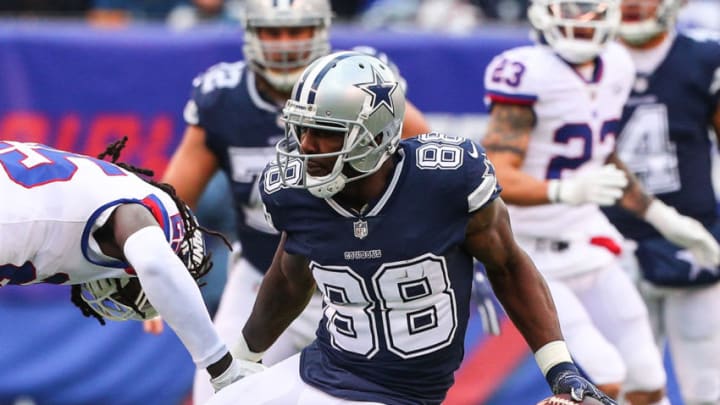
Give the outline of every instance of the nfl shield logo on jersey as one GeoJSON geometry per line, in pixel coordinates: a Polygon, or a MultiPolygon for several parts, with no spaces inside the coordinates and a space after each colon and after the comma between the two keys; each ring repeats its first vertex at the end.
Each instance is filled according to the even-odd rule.
{"type": "Polygon", "coordinates": [[[357,238],[361,239],[365,238],[368,234],[368,225],[366,221],[362,220],[359,220],[353,223],[354,229],[354,236],[357,238]]]}

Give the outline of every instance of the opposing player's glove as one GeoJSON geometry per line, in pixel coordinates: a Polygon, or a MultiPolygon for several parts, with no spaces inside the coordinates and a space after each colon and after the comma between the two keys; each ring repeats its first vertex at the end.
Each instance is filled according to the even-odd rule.
{"type": "Polygon", "coordinates": [[[697,264],[704,268],[712,269],[720,265],[720,247],[715,239],[705,228],[701,223],[694,219],[680,214],[673,208],[668,206],[658,199],[654,199],[646,211],[644,219],[649,223],[656,228],[659,233],[669,241],[690,251],[694,257],[697,264]]]}
{"type": "Polygon", "coordinates": [[[225,372],[214,378],[211,378],[210,381],[215,392],[217,392],[226,387],[234,382],[247,376],[264,370],[266,367],[260,363],[258,363],[246,360],[234,359],[230,366],[225,372]]]}
{"type": "Polygon", "coordinates": [[[570,362],[564,362],[556,365],[551,368],[546,375],[547,380],[554,395],[566,393],[571,395],[572,399],[578,402],[582,402],[585,397],[592,397],[599,400],[606,405],[617,405],[617,402],[603,393],[589,381],[582,377],[574,364],[570,362]]]}
{"type": "Polygon", "coordinates": [[[573,178],[549,180],[547,190],[549,201],[553,203],[564,203],[572,205],[577,205],[587,203],[594,203],[603,206],[613,205],[619,199],[623,196],[624,190],[628,183],[625,172],[619,169],[613,164],[606,164],[600,168],[587,170],[580,172],[573,178]]]}
{"type": "Polygon", "coordinates": [[[486,333],[494,335],[500,335],[500,322],[493,299],[493,291],[481,267],[478,263],[475,267],[475,275],[472,289],[477,306],[478,313],[480,316],[483,328],[486,333]]]}

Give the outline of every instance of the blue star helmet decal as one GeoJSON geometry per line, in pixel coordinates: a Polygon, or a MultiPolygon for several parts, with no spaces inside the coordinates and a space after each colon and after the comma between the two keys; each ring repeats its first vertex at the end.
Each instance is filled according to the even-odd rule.
{"type": "Polygon", "coordinates": [[[367,93],[372,97],[370,103],[372,110],[374,111],[382,105],[385,105],[393,116],[395,115],[394,107],[391,95],[396,89],[398,86],[398,82],[385,82],[381,76],[372,65],[371,68],[373,75],[373,81],[365,83],[356,84],[354,85],[367,93]]]}

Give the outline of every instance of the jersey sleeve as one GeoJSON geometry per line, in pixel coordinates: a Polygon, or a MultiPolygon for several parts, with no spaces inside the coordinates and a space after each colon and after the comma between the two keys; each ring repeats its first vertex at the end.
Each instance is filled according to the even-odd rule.
{"type": "Polygon", "coordinates": [[[495,103],[515,104],[531,106],[538,100],[539,92],[535,78],[536,73],[532,69],[537,66],[530,61],[533,56],[531,47],[521,47],[503,53],[495,57],[485,69],[484,83],[486,92],[485,97],[486,104],[490,107],[495,103]]]}
{"type": "Polygon", "coordinates": [[[280,191],[284,188],[280,174],[280,169],[275,163],[271,162],[265,168],[258,183],[259,190],[266,222],[271,228],[279,232],[286,230],[285,224],[286,220],[279,197],[280,191]]]}
{"type": "Polygon", "coordinates": [[[720,108],[720,35],[708,39],[703,45],[704,55],[706,63],[708,76],[708,93],[712,103],[716,110],[720,108]]]}
{"type": "Polygon", "coordinates": [[[475,141],[468,139],[464,145],[465,149],[465,174],[467,181],[467,187],[466,191],[468,207],[468,212],[473,212],[482,208],[497,198],[498,198],[502,189],[497,180],[494,167],[487,157],[484,149],[475,141]]]}
{"type": "Polygon", "coordinates": [[[193,79],[190,99],[186,104],[183,113],[184,121],[189,125],[197,125],[203,127],[207,126],[209,118],[209,112],[214,110],[222,101],[223,96],[225,92],[239,85],[242,79],[242,73],[245,66],[243,62],[237,62],[235,63],[220,63],[213,66],[193,79]]]}

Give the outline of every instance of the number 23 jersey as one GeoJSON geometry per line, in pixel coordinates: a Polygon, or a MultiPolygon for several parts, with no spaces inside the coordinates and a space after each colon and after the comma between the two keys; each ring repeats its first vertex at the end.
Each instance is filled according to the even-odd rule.
{"type": "Polygon", "coordinates": [[[304,381],[338,397],[391,404],[440,403],[453,381],[453,374],[463,358],[463,340],[469,313],[469,300],[473,274],[472,257],[462,249],[467,224],[473,212],[495,199],[500,191],[491,165],[478,145],[468,140],[432,133],[401,142],[394,171],[384,194],[361,215],[348,211],[331,199],[318,199],[304,189],[283,188],[279,181],[277,165],[265,170],[261,193],[270,220],[276,229],[287,232],[286,252],[307,257],[316,282],[324,297],[323,317],[318,328],[316,341],[303,351],[300,372],[304,381]]]}
{"type": "MultiPolygon", "coordinates": [[[[500,103],[531,106],[535,114],[536,120],[521,170],[539,180],[572,178],[585,170],[601,167],[614,149],[622,109],[630,90],[634,74],[634,68],[627,52],[618,44],[610,43],[597,58],[594,69],[582,75],[552,51],[551,47],[538,45],[515,48],[496,56],[485,71],[486,101],[491,104],[500,103]]],[[[542,237],[568,238],[575,234],[584,234],[587,220],[592,217],[602,218],[602,214],[596,206],[589,204],[573,207],[562,204],[549,204],[529,207],[509,206],[515,234],[542,237]]]]}

